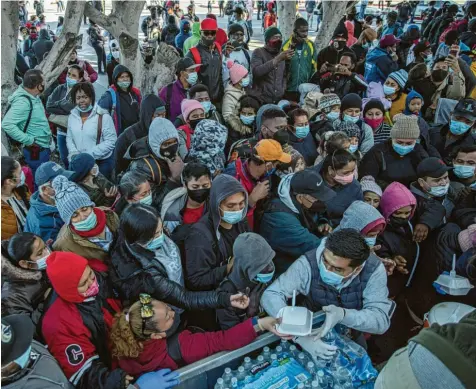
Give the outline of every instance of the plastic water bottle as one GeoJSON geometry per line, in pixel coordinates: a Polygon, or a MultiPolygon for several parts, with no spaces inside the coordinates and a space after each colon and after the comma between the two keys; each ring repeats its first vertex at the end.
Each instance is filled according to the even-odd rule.
{"type": "Polygon", "coordinates": [[[218,378],[217,382],[214,388],[215,389],[224,389],[225,385],[224,387],[224,382],[223,378],[218,378]]]}
{"type": "Polygon", "coordinates": [[[233,379],[233,374],[231,369],[226,367],[224,373],[222,377],[224,381],[224,384],[228,387],[231,382],[232,377],[233,379]]]}
{"type": "Polygon", "coordinates": [[[298,383],[297,389],[304,389],[305,388],[304,383],[300,383],[299,385],[298,383]]]}
{"type": "Polygon", "coordinates": [[[337,338],[334,332],[332,330],[330,331],[329,331],[325,337],[322,337],[322,341],[330,345],[335,346],[336,344],[336,340],[337,338]]]}
{"type": "Polygon", "coordinates": [[[247,373],[251,370],[252,366],[253,365],[250,357],[245,357],[244,360],[244,362],[242,366],[244,367],[246,373],[247,373]]]}
{"type": "Polygon", "coordinates": [[[315,380],[311,382],[311,388],[315,389],[319,388],[319,382],[316,380],[315,380]]]}
{"type": "Polygon", "coordinates": [[[280,343],[281,348],[282,346],[283,351],[288,351],[290,346],[290,345],[288,341],[284,339],[282,339],[280,343]]]}
{"type": "Polygon", "coordinates": [[[231,388],[237,388],[238,386],[238,379],[235,377],[234,376],[231,380],[231,388]]]}
{"type": "Polygon", "coordinates": [[[275,350],[276,355],[277,354],[281,354],[283,352],[283,348],[281,346],[277,346],[275,350]]]}
{"type": "Polygon", "coordinates": [[[317,372],[316,366],[315,366],[314,362],[310,361],[309,361],[306,366],[307,370],[311,375],[312,376],[314,376],[317,372]]]}
{"type": "Polygon", "coordinates": [[[253,378],[251,375],[247,375],[245,378],[244,382],[246,383],[244,384],[247,384],[251,382],[252,382],[253,378]]]}
{"type": "Polygon", "coordinates": [[[295,345],[291,345],[289,349],[290,354],[297,360],[297,355],[298,357],[299,352],[296,346],[295,345]]]}
{"type": "Polygon", "coordinates": [[[277,364],[277,354],[274,353],[270,355],[270,363],[272,364],[276,362],[277,364]]]}
{"type": "Polygon", "coordinates": [[[262,355],[265,361],[269,361],[270,357],[270,348],[268,347],[264,347],[263,350],[262,355]]]}
{"type": "Polygon", "coordinates": [[[306,355],[302,352],[301,351],[298,355],[298,362],[305,368],[307,366],[307,362],[309,361],[306,355]]]}
{"type": "Polygon", "coordinates": [[[347,389],[347,388],[351,388],[353,387],[351,374],[348,369],[344,368],[338,368],[335,375],[336,380],[340,387],[347,389]]]}
{"type": "Polygon", "coordinates": [[[237,380],[240,381],[244,380],[246,376],[245,369],[243,366],[240,366],[236,375],[237,380]]]}
{"type": "Polygon", "coordinates": [[[319,385],[319,387],[323,388],[327,388],[327,380],[325,376],[323,371],[321,370],[320,369],[317,373],[317,378],[319,385]]]}
{"type": "Polygon", "coordinates": [[[265,361],[263,356],[261,355],[260,354],[257,358],[257,362],[260,364],[264,362],[265,361]]]}

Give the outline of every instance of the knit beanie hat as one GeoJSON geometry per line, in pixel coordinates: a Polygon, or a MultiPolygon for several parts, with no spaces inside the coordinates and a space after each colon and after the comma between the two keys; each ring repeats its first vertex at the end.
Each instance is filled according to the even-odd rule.
{"type": "Polygon", "coordinates": [[[229,70],[230,79],[232,84],[237,84],[241,79],[245,78],[248,74],[248,70],[242,65],[233,61],[229,60],[228,62],[227,60],[227,67],[229,70]]]}
{"type": "Polygon", "coordinates": [[[47,265],[46,272],[56,293],[63,299],[72,303],[82,303],[86,298],[78,293],[78,284],[89,262],[84,258],[72,252],[53,252],[48,257],[46,261],[47,265]]]}
{"type": "Polygon", "coordinates": [[[242,32],[244,35],[244,30],[243,26],[242,26],[238,23],[232,23],[228,29],[228,35],[232,35],[236,33],[237,32],[242,32]]]}
{"type": "Polygon", "coordinates": [[[363,114],[365,118],[365,114],[371,109],[377,108],[377,109],[381,110],[384,115],[385,113],[385,109],[383,104],[380,100],[376,99],[370,99],[365,105],[363,109],[363,114]]]}
{"type": "Polygon", "coordinates": [[[420,135],[420,130],[418,124],[418,117],[414,115],[410,116],[404,115],[398,115],[395,122],[390,134],[392,139],[418,139],[420,135]]]}
{"type": "Polygon", "coordinates": [[[346,122],[342,121],[338,126],[338,130],[344,132],[349,138],[356,137],[359,139],[361,138],[361,131],[359,127],[354,123],[350,122],[346,122]]]}
{"type": "Polygon", "coordinates": [[[388,77],[392,78],[400,87],[402,89],[404,88],[408,80],[408,74],[406,70],[402,69],[399,70],[391,73],[390,73],[388,77]]]}
{"type": "Polygon", "coordinates": [[[476,224],[473,224],[468,226],[465,230],[461,231],[458,235],[458,241],[461,249],[464,253],[473,247],[476,247],[476,224]]]}
{"type": "Polygon", "coordinates": [[[321,112],[328,113],[331,111],[331,107],[337,105],[341,105],[341,101],[338,96],[339,95],[332,93],[328,93],[330,94],[325,94],[321,97],[319,101],[318,108],[321,112]]]}
{"type": "Polygon", "coordinates": [[[277,34],[278,34],[282,35],[281,31],[276,27],[273,26],[266,29],[264,33],[265,42],[267,43],[270,39],[272,37],[277,34]]]}
{"type": "Polygon", "coordinates": [[[199,101],[190,99],[183,99],[181,103],[181,109],[182,115],[184,120],[187,121],[189,116],[191,112],[197,109],[201,109],[204,110],[204,109],[202,105],[199,101]]]}
{"type": "Polygon", "coordinates": [[[57,176],[52,183],[53,188],[55,191],[55,196],[56,206],[61,217],[65,224],[69,225],[74,212],[83,207],[95,206],[95,205],[83,189],[73,182],[69,181],[65,176],[57,176]]]}
{"type": "Polygon", "coordinates": [[[350,93],[345,96],[342,100],[341,105],[341,112],[343,112],[347,109],[352,108],[357,108],[361,109],[362,105],[362,100],[360,96],[354,93],[350,93]]]}
{"type": "Polygon", "coordinates": [[[74,173],[70,180],[75,182],[79,182],[87,176],[95,164],[95,160],[93,156],[87,153],[81,153],[73,156],[70,163],[69,167],[74,173]]]}
{"type": "Polygon", "coordinates": [[[179,143],[178,131],[170,120],[164,118],[156,117],[152,122],[149,128],[148,139],[149,146],[152,152],[159,158],[163,158],[160,152],[160,148],[163,142],[170,139],[175,138],[179,143]]]}
{"type": "Polygon", "coordinates": [[[363,176],[360,182],[362,190],[362,193],[369,192],[375,193],[376,194],[380,197],[382,197],[382,190],[378,184],[375,181],[374,177],[370,176],[363,176]]]}

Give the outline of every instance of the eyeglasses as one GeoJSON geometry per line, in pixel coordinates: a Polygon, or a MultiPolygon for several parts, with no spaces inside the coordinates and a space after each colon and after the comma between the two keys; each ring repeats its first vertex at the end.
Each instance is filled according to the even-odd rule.
{"type": "Polygon", "coordinates": [[[141,305],[142,330],[142,336],[146,337],[144,332],[145,330],[146,320],[154,316],[153,308],[151,302],[151,297],[149,294],[141,293],[139,296],[139,298],[141,305]]]}

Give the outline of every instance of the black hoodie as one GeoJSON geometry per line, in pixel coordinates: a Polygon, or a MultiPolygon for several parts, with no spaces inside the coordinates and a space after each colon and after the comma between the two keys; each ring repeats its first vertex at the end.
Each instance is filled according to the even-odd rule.
{"type": "Polygon", "coordinates": [[[49,33],[47,29],[41,29],[39,33],[39,37],[37,41],[33,43],[32,49],[39,65],[43,60],[45,54],[49,52],[52,48],[54,44],[50,37],[49,33]]]}

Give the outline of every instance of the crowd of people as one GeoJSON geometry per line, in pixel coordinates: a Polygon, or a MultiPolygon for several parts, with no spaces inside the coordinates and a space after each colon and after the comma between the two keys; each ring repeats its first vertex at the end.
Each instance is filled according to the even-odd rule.
{"type": "MultiPolygon", "coordinates": [[[[457,274],[476,284],[476,2],[467,2],[463,10],[447,1],[438,10],[431,1],[423,25],[408,24],[412,15],[405,1],[379,21],[350,8],[333,33],[331,42],[319,51],[309,37],[309,18],[296,18],[291,36],[283,36],[275,21],[265,28],[263,45],[251,52],[247,44],[253,36],[239,4],[226,31],[219,28],[213,13],[199,21],[192,5],[178,27],[172,14],[160,37],[181,54],[175,68],[176,80],[154,93],[144,95],[135,85],[135,74],[120,62],[120,47],[113,39],[109,58],[99,61],[97,71],[74,51],[65,70],[51,88],[40,70],[32,68],[18,73],[20,85],[10,99],[1,126],[10,140],[10,156],[1,155],[2,316],[2,387],[126,388],[170,388],[178,384],[178,375],[172,371],[220,351],[238,349],[253,341],[263,330],[276,333],[277,315],[296,291],[299,303],[313,312],[324,311],[327,317],[319,336],[313,337],[313,357],[327,359],[337,351],[320,339],[338,323],[350,330],[347,335],[366,349],[375,365],[390,360],[377,379],[375,388],[474,388],[476,323],[475,312],[458,323],[416,332],[414,318],[422,318],[437,302],[454,301],[476,306],[475,288],[463,296],[450,296],[432,283],[455,264],[457,274]],[[110,87],[98,97],[92,84],[107,71],[110,87]]],[[[265,21],[275,14],[276,2],[260,2],[265,21]]],[[[40,62],[51,48],[33,43],[33,58],[40,62]]],[[[147,33],[155,20],[153,14],[143,27],[147,33]]],[[[27,28],[24,49],[34,33],[27,28]]],[[[91,36],[100,28],[91,21],[91,36]]],[[[49,32],[40,28],[38,42],[49,32]]]]}

